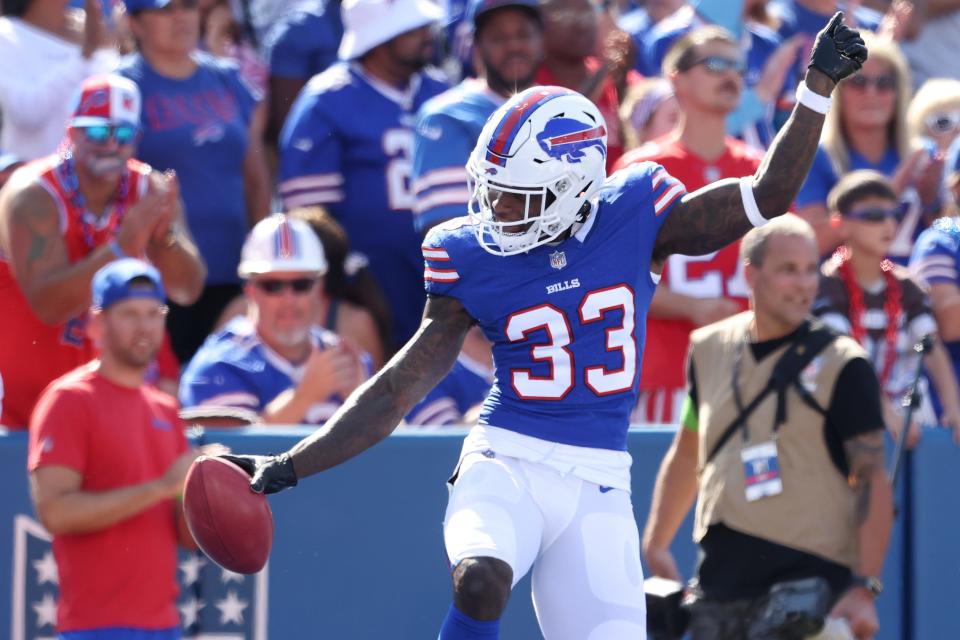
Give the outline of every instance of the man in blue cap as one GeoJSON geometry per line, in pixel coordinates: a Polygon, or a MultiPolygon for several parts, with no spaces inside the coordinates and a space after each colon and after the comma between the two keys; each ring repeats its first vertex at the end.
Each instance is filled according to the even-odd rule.
{"type": "Polygon", "coordinates": [[[179,497],[188,468],[199,452],[188,447],[175,399],[144,383],[144,377],[162,342],[167,302],[159,271],[144,261],[130,258],[113,261],[93,275],[89,332],[100,350],[99,358],[54,381],[42,395],[31,418],[28,466],[33,500],[38,517],[53,537],[53,551],[58,569],[60,593],[56,624],[60,639],[177,640],[180,624],[176,603],[176,543],[193,547],[193,542],[180,523],[179,497]]]}

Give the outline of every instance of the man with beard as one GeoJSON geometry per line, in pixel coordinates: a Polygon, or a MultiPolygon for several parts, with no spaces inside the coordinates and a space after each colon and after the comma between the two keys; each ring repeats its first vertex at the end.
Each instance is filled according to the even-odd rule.
{"type": "Polygon", "coordinates": [[[323,424],[339,407],[347,396],[373,372],[370,358],[318,325],[321,300],[322,280],[328,266],[320,241],[306,222],[281,215],[274,215],[258,223],[248,236],[243,248],[238,273],[245,280],[244,293],[247,303],[247,315],[233,318],[223,330],[208,338],[187,367],[181,379],[180,398],[183,408],[244,409],[257,413],[263,422],[279,424],[323,424]]]}
{"type": "Polygon", "coordinates": [[[433,54],[432,26],[441,16],[441,10],[429,0],[348,0],[342,5],[345,30],[339,53],[342,61],[313,78],[297,98],[280,135],[279,191],[286,209],[323,204],[345,228],[353,249],[366,255],[393,312],[393,336],[389,351],[406,341],[418,326],[425,301],[419,240],[412,223],[413,198],[410,189],[414,115],[423,102],[447,89],[447,84],[423,71],[433,54]]]}
{"type": "Polygon", "coordinates": [[[204,265],[183,222],[177,179],[173,174],[161,174],[133,158],[139,133],[140,93],[132,81],[113,75],[90,78],[83,85],[59,153],[21,167],[11,178],[0,197],[0,297],[4,311],[0,318],[0,372],[6,384],[1,424],[25,429],[36,398],[49,382],[91,359],[95,351],[84,330],[93,274],[109,262],[129,256],[149,258],[165,278],[171,299],[186,306],[199,296],[205,273],[204,265]]]}
{"type": "Polygon", "coordinates": [[[457,86],[426,103],[419,111],[413,155],[414,224],[417,230],[424,233],[436,224],[465,214],[469,195],[465,165],[488,117],[513,94],[532,86],[535,72],[542,58],[542,28],[537,0],[471,0],[467,18],[473,26],[473,55],[478,77],[466,79],[457,86]]]}
{"type": "MultiPolygon", "coordinates": [[[[96,638],[174,640],[180,637],[176,595],[176,545],[196,548],[179,516],[183,512],[176,500],[181,493],[188,468],[199,452],[189,447],[174,399],[145,383],[145,375],[163,340],[167,304],[159,271],[144,261],[128,258],[111,262],[93,275],[89,330],[100,351],[100,358],[61,377],[44,392],[31,419],[28,465],[32,497],[38,517],[53,536],[53,551],[58,570],[60,593],[57,615],[58,638],[68,640],[96,638]]],[[[223,447],[209,447],[204,453],[215,454],[223,447]]]]}

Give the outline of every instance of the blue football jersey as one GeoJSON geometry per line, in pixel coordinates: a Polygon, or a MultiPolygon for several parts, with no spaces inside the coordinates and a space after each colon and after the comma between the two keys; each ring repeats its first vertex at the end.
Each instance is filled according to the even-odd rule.
{"type": "Polygon", "coordinates": [[[492,373],[482,365],[473,361],[461,354],[448,374],[407,414],[405,421],[408,426],[429,426],[462,424],[464,415],[472,408],[484,400],[491,387],[492,373]]]}
{"type": "Polygon", "coordinates": [[[465,166],[487,119],[506,100],[487,88],[481,80],[467,79],[457,86],[425,103],[418,114],[413,156],[414,225],[420,233],[440,222],[465,215],[469,196],[465,166]]]}
{"type": "MultiPolygon", "coordinates": [[[[203,406],[244,408],[261,414],[270,402],[284,391],[300,383],[305,367],[294,365],[264,344],[246,317],[236,317],[220,331],[208,337],[182,374],[179,391],[179,398],[182,408],[203,406]]],[[[332,394],[329,398],[310,407],[302,423],[322,424],[337,410],[344,400],[339,394],[332,394]]],[[[321,350],[328,349],[339,343],[340,337],[318,326],[311,330],[311,340],[321,350]]],[[[362,354],[363,365],[368,376],[373,372],[372,359],[366,354],[362,354]]]]}
{"type": "Polygon", "coordinates": [[[432,229],[424,241],[425,283],[429,294],[456,297],[476,320],[493,347],[496,379],[482,409],[480,423],[562,444],[625,451],[630,412],[636,401],[647,311],[656,285],[650,271],[655,238],[662,223],[686,188],[657,164],[646,162],[623,169],[607,179],[592,214],[572,237],[558,244],[539,246],[528,252],[507,257],[494,256],[479,245],[474,224],[467,218],[457,218],[432,229]]]}
{"type": "Polygon", "coordinates": [[[338,63],[312,79],[296,99],[280,137],[279,190],[286,210],[298,206],[325,205],[347,231],[353,249],[366,255],[393,311],[395,343],[403,343],[418,327],[425,297],[420,282],[421,260],[418,251],[420,240],[412,221],[411,165],[415,113],[426,100],[446,90],[447,84],[429,74],[415,75],[406,91],[401,91],[366,75],[358,64],[338,63]]]}

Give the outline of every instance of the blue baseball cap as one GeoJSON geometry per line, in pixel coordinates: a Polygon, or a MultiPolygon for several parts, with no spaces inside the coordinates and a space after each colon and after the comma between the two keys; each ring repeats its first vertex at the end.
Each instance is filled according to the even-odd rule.
{"type": "Polygon", "coordinates": [[[540,13],[538,0],[470,0],[466,14],[467,19],[475,31],[479,26],[478,22],[480,18],[491,12],[502,8],[513,7],[522,8],[530,12],[539,19],[540,13]]]}
{"type": "Polygon", "coordinates": [[[128,299],[141,298],[155,299],[162,304],[166,304],[166,297],[160,274],[156,268],[144,261],[133,258],[123,258],[112,262],[98,270],[92,279],[92,305],[94,309],[104,310],[117,303],[128,299]],[[132,283],[136,279],[147,279],[149,284],[142,282],[132,283]]]}

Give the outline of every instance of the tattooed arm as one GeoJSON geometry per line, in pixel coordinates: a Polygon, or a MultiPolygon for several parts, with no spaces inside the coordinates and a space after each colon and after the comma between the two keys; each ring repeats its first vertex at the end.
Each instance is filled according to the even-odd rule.
{"type": "MultiPolygon", "coordinates": [[[[659,231],[654,250],[654,258],[661,260],[673,253],[700,255],[718,250],[743,236],[752,226],[745,214],[738,179],[725,179],[706,186],[686,196],[674,207],[659,231]]],[[[787,211],[806,177],[816,152],[825,116],[797,103],[792,114],[771,145],[753,179],[753,191],[760,213],[768,219],[782,214],[787,211]]],[[[807,86],[820,95],[829,96],[835,85],[830,78],[815,69],[809,69],[806,78],[807,86]]]]}
{"type": "MultiPolygon", "coordinates": [[[[856,509],[858,560],[855,572],[861,576],[879,577],[892,527],[893,519],[892,489],[884,471],[884,449],[883,430],[879,429],[849,438],[843,443],[850,470],[850,481],[856,495],[856,509]]],[[[830,613],[829,617],[845,619],[856,638],[873,638],[879,630],[879,620],[873,593],[864,586],[858,585],[850,588],[839,598],[830,613]]]]}
{"type": "Polygon", "coordinates": [[[866,576],[879,576],[881,571],[893,522],[893,507],[892,488],[884,470],[884,430],[876,430],[850,438],[843,443],[850,471],[850,481],[856,495],[856,519],[858,530],[859,559],[857,573],[866,576]]]}
{"type": "Polygon", "coordinates": [[[278,456],[222,456],[242,467],[252,478],[251,487],[257,492],[272,493],[297,484],[298,480],[345,462],[373,446],[392,433],[404,416],[452,367],[460,351],[465,335],[474,322],[458,300],[444,296],[429,296],[419,331],[376,375],[357,389],[326,424],[285,453],[278,456]]]}
{"type": "Polygon", "coordinates": [[[0,193],[0,249],[7,257],[12,273],[37,317],[46,324],[55,325],[62,323],[82,312],[90,305],[90,283],[95,272],[115,258],[108,246],[100,247],[84,258],[74,263],[70,262],[60,227],[60,217],[56,204],[50,195],[24,172],[20,172],[0,193]]]}
{"type": "MultiPolygon", "coordinates": [[[[738,180],[729,179],[715,183],[688,195],[676,205],[660,229],[654,248],[654,260],[660,260],[672,253],[699,255],[718,250],[739,238],[752,226],[746,216],[738,180]]],[[[786,212],[803,183],[813,161],[825,117],[798,101],[789,120],[779,132],[750,184],[760,214],[768,219],[786,212]]],[[[858,33],[842,24],[843,13],[838,12],[817,36],[804,82],[807,90],[822,97],[830,95],[838,82],[858,70],[867,57],[867,51],[858,33]]]]}

